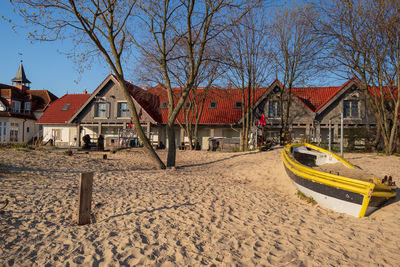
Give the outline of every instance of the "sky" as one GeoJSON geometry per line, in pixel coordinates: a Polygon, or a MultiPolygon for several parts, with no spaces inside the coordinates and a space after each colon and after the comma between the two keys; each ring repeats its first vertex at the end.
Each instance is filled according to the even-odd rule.
{"type": "MultiPolygon", "coordinates": [[[[60,97],[67,93],[81,93],[85,90],[90,93],[96,89],[111,71],[107,63],[103,62],[93,63],[90,69],[85,69],[83,73],[78,72],[78,66],[74,64],[73,59],[69,58],[63,53],[70,51],[73,47],[72,41],[67,40],[50,42],[38,42],[32,43],[27,39],[29,28],[18,28],[14,31],[11,24],[6,20],[1,18],[3,16],[7,19],[11,18],[16,25],[24,25],[22,19],[12,12],[13,8],[9,0],[0,0],[0,33],[1,38],[0,45],[0,83],[7,84],[11,84],[11,79],[15,77],[19,67],[20,61],[23,60],[23,64],[27,78],[31,81],[31,89],[37,90],[42,89],[47,89],[57,96],[60,97]]],[[[339,81],[325,77],[325,80],[331,85],[340,85],[345,81],[339,81]]],[[[313,86],[326,86],[319,81],[311,81],[313,86]]],[[[129,73],[134,73],[126,68],[125,74],[130,81],[129,73]]],[[[132,80],[132,82],[140,86],[140,81],[132,80]]],[[[218,85],[224,87],[223,83],[218,85]]]]}
{"type": "Polygon", "coordinates": [[[72,42],[64,41],[30,43],[27,38],[28,29],[17,29],[13,31],[9,22],[1,18],[1,16],[12,19],[19,24],[23,24],[21,19],[12,13],[12,6],[8,0],[0,0],[0,34],[1,38],[0,45],[0,83],[7,84],[11,84],[11,79],[15,77],[19,68],[20,60],[23,60],[24,69],[27,77],[31,82],[31,89],[37,90],[42,89],[46,89],[59,97],[67,93],[82,93],[85,89],[90,93],[94,91],[106,77],[110,72],[110,68],[105,64],[94,64],[90,69],[86,69],[82,75],[77,71],[77,67],[71,58],[67,58],[67,55],[60,53],[69,50],[72,46],[72,42]]]}

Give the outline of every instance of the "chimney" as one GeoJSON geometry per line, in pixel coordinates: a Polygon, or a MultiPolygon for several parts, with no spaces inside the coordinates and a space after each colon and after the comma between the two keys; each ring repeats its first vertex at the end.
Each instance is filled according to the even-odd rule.
{"type": "Polygon", "coordinates": [[[87,90],[85,89],[84,88],[83,94],[87,94],[87,90]]]}
{"type": "Polygon", "coordinates": [[[232,89],[232,84],[230,82],[228,85],[228,89],[232,89]]]}

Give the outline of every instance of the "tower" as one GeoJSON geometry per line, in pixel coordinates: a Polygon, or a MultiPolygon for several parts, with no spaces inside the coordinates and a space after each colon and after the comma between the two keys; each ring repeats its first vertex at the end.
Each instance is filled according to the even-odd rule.
{"type": "Polygon", "coordinates": [[[30,84],[31,83],[26,77],[22,62],[22,59],[20,63],[20,64],[16,77],[11,80],[13,85],[23,91],[29,90],[30,84]]]}

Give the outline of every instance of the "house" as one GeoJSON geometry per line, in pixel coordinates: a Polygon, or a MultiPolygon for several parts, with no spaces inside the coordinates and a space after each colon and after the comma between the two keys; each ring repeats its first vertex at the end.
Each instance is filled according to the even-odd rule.
{"type": "MultiPolygon", "coordinates": [[[[81,146],[83,135],[89,135],[94,143],[100,135],[105,138],[105,147],[122,146],[134,146],[139,144],[130,116],[126,100],[120,88],[116,77],[110,74],[96,89],[92,94],[72,95],[65,95],[49,107],[38,123],[44,126],[45,140],[52,139],[60,146],[81,146]]],[[[306,141],[323,142],[327,141],[330,135],[333,141],[338,141],[339,133],[340,113],[344,113],[344,124],[346,129],[359,128],[375,128],[376,124],[364,92],[360,88],[358,80],[354,78],[340,86],[332,87],[297,87],[292,89],[293,97],[289,126],[293,139],[306,141]],[[329,125],[331,125],[331,132],[329,135],[329,125]]],[[[208,149],[210,137],[218,137],[239,138],[241,133],[242,105],[243,107],[242,93],[240,89],[214,87],[209,89],[203,88],[197,88],[197,97],[207,91],[207,96],[204,102],[202,115],[198,122],[198,133],[200,145],[203,149],[208,149]]],[[[167,145],[166,126],[168,119],[167,94],[165,88],[161,85],[151,88],[141,88],[126,82],[131,97],[139,113],[141,124],[146,134],[154,146],[167,145]]],[[[283,85],[277,80],[267,87],[255,89],[253,117],[258,113],[262,113],[266,119],[266,124],[262,130],[270,137],[278,137],[280,132],[280,91],[283,85]]],[[[184,124],[184,115],[189,109],[190,103],[187,99],[175,122],[175,141],[178,145],[188,141],[184,131],[179,125],[184,124]]],[[[174,96],[177,100],[182,88],[173,88],[174,96]]],[[[193,97],[192,93],[188,99],[193,97]]]]}
{"type": "Polygon", "coordinates": [[[37,124],[43,127],[43,142],[46,143],[52,139],[54,145],[59,146],[65,147],[70,146],[78,146],[78,128],[76,124],[67,123],[75,114],[87,100],[91,95],[86,93],[86,91],[82,94],[67,94],[63,96],[55,101],[49,106],[47,110],[40,118],[37,122],[37,124]]]}
{"type": "MultiPolygon", "coordinates": [[[[376,127],[376,121],[371,108],[368,105],[367,96],[364,91],[360,89],[359,81],[354,77],[341,86],[331,87],[301,87],[292,88],[292,93],[293,97],[290,111],[289,126],[293,139],[297,140],[319,142],[328,142],[329,135],[332,142],[338,142],[340,136],[339,129],[341,112],[344,116],[344,127],[347,132],[352,129],[361,129],[374,130],[376,127]],[[328,132],[331,126],[331,133],[328,132]]],[[[256,102],[255,109],[262,109],[267,120],[266,131],[270,136],[279,136],[280,129],[279,92],[282,85],[278,82],[274,82],[266,93],[256,102]]]]}
{"type": "MultiPolygon", "coordinates": [[[[49,108],[38,122],[43,126],[46,136],[46,140],[51,139],[55,140],[55,144],[61,146],[82,146],[82,136],[89,135],[92,141],[96,142],[100,135],[105,138],[105,146],[108,148],[115,146],[125,145],[138,145],[139,141],[133,126],[126,100],[115,76],[110,74],[105,79],[96,89],[92,94],[74,95],[66,95],[62,97],[49,108]]],[[[156,126],[161,120],[158,98],[146,91],[128,82],[126,82],[130,94],[139,113],[141,124],[149,138],[158,137],[158,133],[154,134],[151,130],[157,130],[156,126]]],[[[158,142],[154,138],[153,142],[158,142]]]]}
{"type": "MultiPolygon", "coordinates": [[[[218,87],[207,88],[199,87],[196,91],[196,98],[206,93],[206,97],[203,106],[203,111],[198,122],[198,136],[201,149],[208,149],[209,144],[208,139],[211,137],[216,137],[239,138],[241,134],[241,123],[243,102],[241,89],[226,89],[218,87]]],[[[151,93],[159,97],[161,116],[158,132],[160,136],[160,140],[165,143],[166,141],[166,131],[165,126],[168,121],[168,110],[167,106],[168,100],[166,90],[160,85],[148,90],[151,93]]],[[[190,104],[187,99],[182,109],[177,117],[175,133],[176,140],[176,144],[187,143],[188,141],[184,129],[178,126],[185,123],[185,119],[184,115],[190,104]]],[[[258,99],[269,88],[257,88],[255,91],[255,99],[258,99]]],[[[181,88],[172,88],[177,101],[180,95],[181,88]]],[[[193,98],[192,93],[188,98],[193,98]]]]}
{"type": "Polygon", "coordinates": [[[12,79],[12,85],[0,84],[0,143],[24,143],[29,142],[34,138],[40,138],[42,134],[40,127],[36,123],[37,119],[40,118],[51,102],[57,99],[55,95],[46,90],[30,90],[30,82],[27,78],[21,61],[16,77],[12,79]]]}

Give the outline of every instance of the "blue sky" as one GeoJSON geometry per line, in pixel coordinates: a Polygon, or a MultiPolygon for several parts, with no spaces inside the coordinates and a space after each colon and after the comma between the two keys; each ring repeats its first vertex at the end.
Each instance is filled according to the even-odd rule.
{"type": "MultiPolygon", "coordinates": [[[[87,69],[81,74],[77,72],[77,67],[69,57],[57,51],[64,52],[71,48],[72,43],[67,41],[43,42],[36,42],[32,44],[26,38],[28,29],[17,29],[16,32],[11,29],[11,24],[0,18],[0,33],[1,37],[0,48],[0,83],[7,84],[11,84],[11,79],[15,77],[22,58],[23,64],[27,77],[31,82],[31,89],[47,89],[59,97],[67,93],[82,93],[85,88],[89,92],[93,92],[96,88],[110,72],[109,67],[105,64],[93,64],[92,69],[87,69]],[[19,53],[23,53],[22,57],[19,53]]],[[[12,6],[8,0],[1,0],[0,7],[0,17],[12,18],[16,23],[23,24],[21,20],[17,16],[13,15],[12,6]]]]}
{"type": "MultiPolygon", "coordinates": [[[[31,81],[31,89],[47,89],[59,97],[67,93],[82,93],[85,89],[89,92],[93,92],[110,72],[110,69],[105,62],[99,63],[98,60],[82,73],[77,72],[78,66],[70,58],[60,52],[66,52],[71,50],[73,46],[72,41],[67,40],[51,42],[38,42],[32,43],[27,39],[29,28],[19,28],[15,31],[12,30],[12,24],[1,18],[3,16],[8,19],[12,18],[14,23],[20,25],[24,25],[23,21],[16,15],[12,12],[12,6],[8,0],[0,0],[0,35],[2,39],[0,43],[0,83],[11,84],[11,79],[15,77],[21,60],[22,59],[27,78],[31,81]],[[22,57],[19,53],[23,53],[22,57]]],[[[343,80],[339,81],[325,76],[324,81],[330,85],[339,85],[343,83],[343,80]]],[[[126,78],[130,81],[133,71],[126,69],[125,74],[126,78]]],[[[321,84],[321,81],[310,81],[310,85],[319,86],[323,86],[328,84],[321,84]]],[[[140,82],[133,79],[132,82],[140,86],[140,82]]],[[[271,82],[275,78],[271,76],[271,82]]],[[[224,84],[217,84],[223,87],[224,84]]]]}

